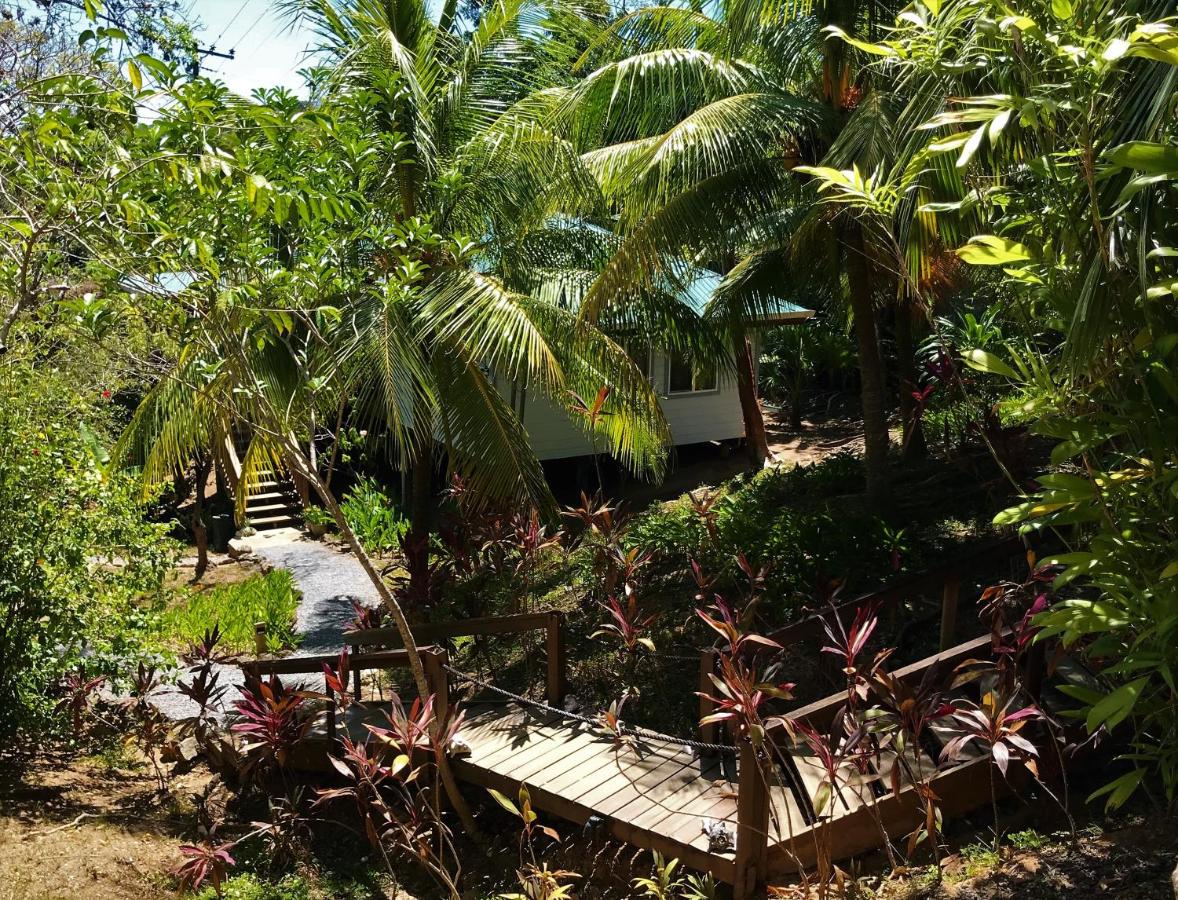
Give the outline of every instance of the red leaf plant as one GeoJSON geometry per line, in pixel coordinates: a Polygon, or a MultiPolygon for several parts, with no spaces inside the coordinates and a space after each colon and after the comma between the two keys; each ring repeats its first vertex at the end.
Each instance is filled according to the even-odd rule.
{"type": "Polygon", "coordinates": [[[767,699],[792,699],[793,683],[773,682],[758,672],[757,653],[767,649],[781,651],[781,645],[763,636],[742,632],[730,608],[721,598],[717,598],[716,608],[720,618],[714,618],[702,610],[695,610],[700,618],[727,641],[727,647],[721,649],[718,673],[708,673],[716,694],[697,692],[718,710],[701,718],[700,724],[725,723],[760,746],[770,728],[782,726],[792,735],[791,721],[778,717],[763,721],[760,708],[767,699]]]}
{"type": "Polygon", "coordinates": [[[870,603],[858,608],[849,629],[845,627],[836,610],[832,607],[831,616],[820,619],[829,643],[821,648],[821,652],[841,657],[843,664],[843,672],[847,678],[848,703],[853,710],[868,697],[871,679],[882,671],[882,666],[894,651],[894,647],[879,651],[863,669],[859,660],[878,624],[878,604],[870,603]]]}
{"type": "Polygon", "coordinates": [[[1018,698],[1017,691],[1003,696],[994,690],[984,695],[979,705],[963,699],[950,716],[954,735],[942,749],[942,760],[959,761],[967,756],[967,748],[972,744],[978,744],[987,752],[993,764],[989,769],[991,799],[994,821],[993,827],[994,847],[998,848],[1001,835],[994,771],[995,767],[1006,780],[1011,759],[1018,759],[1038,781],[1037,748],[1019,732],[1028,722],[1043,717],[1037,707],[1029,705],[1012,710],[1018,698]]]}
{"type": "Polygon", "coordinates": [[[620,642],[622,651],[628,654],[634,654],[641,646],[653,653],[655,649],[654,640],[646,634],[658,616],[658,613],[644,614],[639,608],[636,597],[632,592],[628,592],[626,603],[622,605],[616,596],[610,596],[607,602],[602,605],[612,618],[612,622],[608,622],[599,627],[590,637],[595,638],[602,636],[615,636],[620,642]]]}
{"type": "Polygon", "coordinates": [[[81,734],[84,714],[89,710],[93,696],[106,680],[105,675],[87,679],[82,673],[70,673],[64,680],[63,684],[66,694],[57,704],[56,711],[60,713],[68,710],[70,714],[72,734],[76,740],[81,734]]]}
{"type": "Polygon", "coordinates": [[[243,697],[233,703],[240,720],[230,729],[244,738],[243,749],[248,759],[245,775],[257,770],[276,766],[280,769],[286,768],[294,751],[304,739],[315,719],[307,707],[307,694],[286,687],[275,674],[266,681],[251,677],[239,689],[243,697]]]}
{"type": "Polygon", "coordinates": [[[212,832],[202,843],[184,845],[179,848],[184,860],[174,871],[182,890],[196,892],[207,880],[218,897],[222,896],[222,890],[229,869],[237,863],[230,852],[235,846],[234,842],[214,843],[212,832]]]}

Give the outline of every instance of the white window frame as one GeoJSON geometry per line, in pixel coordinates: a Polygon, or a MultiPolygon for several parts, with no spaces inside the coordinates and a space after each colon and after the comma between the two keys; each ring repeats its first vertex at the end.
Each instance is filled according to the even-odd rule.
{"type": "Polygon", "coordinates": [[[663,389],[664,396],[668,398],[676,398],[720,393],[719,373],[714,371],[715,384],[709,388],[671,391],[671,371],[673,363],[673,355],[668,351],[664,356],[663,389]]]}

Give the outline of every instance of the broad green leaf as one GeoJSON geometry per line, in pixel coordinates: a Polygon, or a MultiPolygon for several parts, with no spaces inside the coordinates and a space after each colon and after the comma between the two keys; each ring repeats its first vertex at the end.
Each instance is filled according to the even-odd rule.
{"type": "Polygon", "coordinates": [[[994,354],[980,349],[967,350],[963,355],[963,360],[972,369],[991,374],[996,374],[1017,380],[1019,376],[1012,367],[994,354]]]}
{"type": "Polygon", "coordinates": [[[980,235],[971,239],[969,243],[956,250],[957,255],[965,261],[974,265],[1006,265],[1010,263],[1025,261],[1032,258],[1028,248],[1019,243],[993,235],[980,235]]]}
{"type": "Polygon", "coordinates": [[[965,168],[976,153],[980,147],[985,134],[987,126],[983,125],[978,127],[966,142],[956,163],[957,168],[965,168]]]}
{"type": "Polygon", "coordinates": [[[1163,282],[1150,286],[1147,290],[1147,297],[1151,299],[1158,299],[1167,296],[1174,295],[1178,295],[1178,279],[1163,282]]]}
{"type": "Polygon", "coordinates": [[[1121,806],[1129,798],[1142,782],[1146,773],[1145,769],[1135,769],[1091,793],[1087,798],[1088,802],[1107,794],[1106,810],[1111,811],[1121,806]]]}
{"type": "Polygon", "coordinates": [[[520,812],[514,803],[502,793],[494,789],[488,789],[493,798],[506,810],[515,816],[519,816],[520,812]]]}
{"type": "Polygon", "coordinates": [[[134,59],[128,59],[126,63],[128,77],[135,91],[140,92],[143,88],[143,78],[141,70],[139,66],[134,59]]]}
{"type": "Polygon", "coordinates": [[[1067,21],[1071,19],[1073,15],[1073,7],[1070,0],[1052,0],[1051,7],[1053,15],[1059,20],[1067,21]]]}
{"type": "Polygon", "coordinates": [[[866,53],[879,56],[898,56],[897,51],[893,48],[880,44],[875,44],[859,40],[849,35],[842,29],[834,25],[830,25],[822,30],[832,36],[839,38],[845,42],[866,53]]]}
{"type": "Polygon", "coordinates": [[[1130,715],[1139,698],[1149,681],[1149,677],[1143,677],[1122,685],[1093,706],[1086,719],[1086,726],[1089,733],[1093,733],[1102,725],[1111,730],[1130,715]]]}
{"type": "Polygon", "coordinates": [[[1132,141],[1113,148],[1107,154],[1108,160],[1114,164],[1153,174],[1178,174],[1178,145],[1171,145],[1141,141],[1132,141]]]}
{"type": "Polygon", "coordinates": [[[1114,61],[1122,58],[1130,48],[1130,43],[1126,40],[1118,38],[1111,41],[1106,48],[1101,58],[1107,61],[1114,61]]]}
{"type": "Polygon", "coordinates": [[[1167,565],[1162,571],[1160,577],[1162,579],[1172,578],[1173,577],[1178,576],[1178,560],[1174,560],[1167,565]]]}

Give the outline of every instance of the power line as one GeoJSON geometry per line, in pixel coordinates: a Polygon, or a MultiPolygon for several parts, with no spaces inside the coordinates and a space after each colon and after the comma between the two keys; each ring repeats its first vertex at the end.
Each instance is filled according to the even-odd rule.
{"type": "Polygon", "coordinates": [[[239,5],[235,13],[221,30],[213,42],[211,47],[215,48],[225,34],[233,25],[244,10],[252,0],[244,0],[239,5]]]}

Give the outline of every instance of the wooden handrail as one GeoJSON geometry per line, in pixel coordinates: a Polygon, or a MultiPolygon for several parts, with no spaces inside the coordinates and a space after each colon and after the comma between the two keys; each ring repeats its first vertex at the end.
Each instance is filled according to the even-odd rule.
{"type": "MultiPolygon", "coordinates": [[[[258,678],[262,675],[316,674],[325,675],[324,666],[333,667],[339,662],[339,655],[319,655],[276,658],[260,658],[239,661],[239,667],[248,674],[258,678]]],[[[418,647],[425,673],[427,684],[434,696],[434,711],[439,721],[444,722],[449,710],[449,681],[446,669],[448,658],[446,649],[430,646],[418,647]]],[[[348,666],[354,674],[354,699],[360,701],[360,673],[365,670],[409,666],[409,653],[402,649],[351,654],[348,666]]],[[[327,706],[327,728],[329,740],[334,741],[337,733],[336,707],[333,701],[327,706]]],[[[325,677],[324,690],[330,700],[334,692],[327,686],[325,677]]]]}
{"type": "MultiPolygon", "coordinates": [[[[475,618],[443,622],[421,623],[410,627],[415,640],[431,643],[457,637],[520,633],[541,630],[546,632],[547,669],[546,674],[546,699],[550,705],[560,705],[567,691],[567,667],[564,614],[556,609],[537,612],[475,618]]],[[[358,651],[361,646],[398,646],[402,643],[399,631],[395,628],[353,630],[344,636],[358,651]]]]}
{"type": "MultiPolygon", "coordinates": [[[[454,637],[517,633],[548,628],[550,611],[485,617],[453,621],[421,623],[410,626],[415,641],[430,642],[454,637]]],[[[364,629],[346,632],[344,636],[351,643],[358,646],[367,645],[396,646],[402,642],[398,628],[390,628],[364,629]]]]}
{"type": "MultiPolygon", "coordinates": [[[[954,616],[962,575],[970,569],[1024,555],[1027,549],[1019,537],[1011,537],[992,543],[968,555],[904,581],[836,604],[834,608],[840,617],[853,616],[860,608],[873,604],[883,608],[907,599],[914,595],[932,590],[941,592],[943,610],[952,604],[954,616]]],[[[823,622],[831,613],[827,610],[804,618],[767,634],[770,639],[786,645],[824,634],[823,622]]],[[[952,635],[942,633],[942,650],[951,645],[952,635]]]]}
{"type": "MultiPolygon", "coordinates": [[[[907,580],[837,604],[833,609],[843,621],[855,615],[859,609],[871,604],[877,604],[883,608],[930,589],[940,590],[941,595],[940,648],[943,652],[953,647],[962,573],[972,568],[1024,554],[1026,549],[1020,537],[1012,537],[993,542],[968,555],[907,580]]],[[[831,615],[829,611],[814,614],[765,635],[783,646],[805,643],[824,636],[823,622],[831,615]]],[[[701,650],[698,693],[710,693],[714,690],[708,675],[714,672],[718,656],[716,647],[701,650]]],[[[705,743],[716,743],[717,731],[714,726],[700,725],[698,738],[705,743]]],[[[712,711],[710,701],[701,696],[698,710],[701,720],[712,711]]]]}

